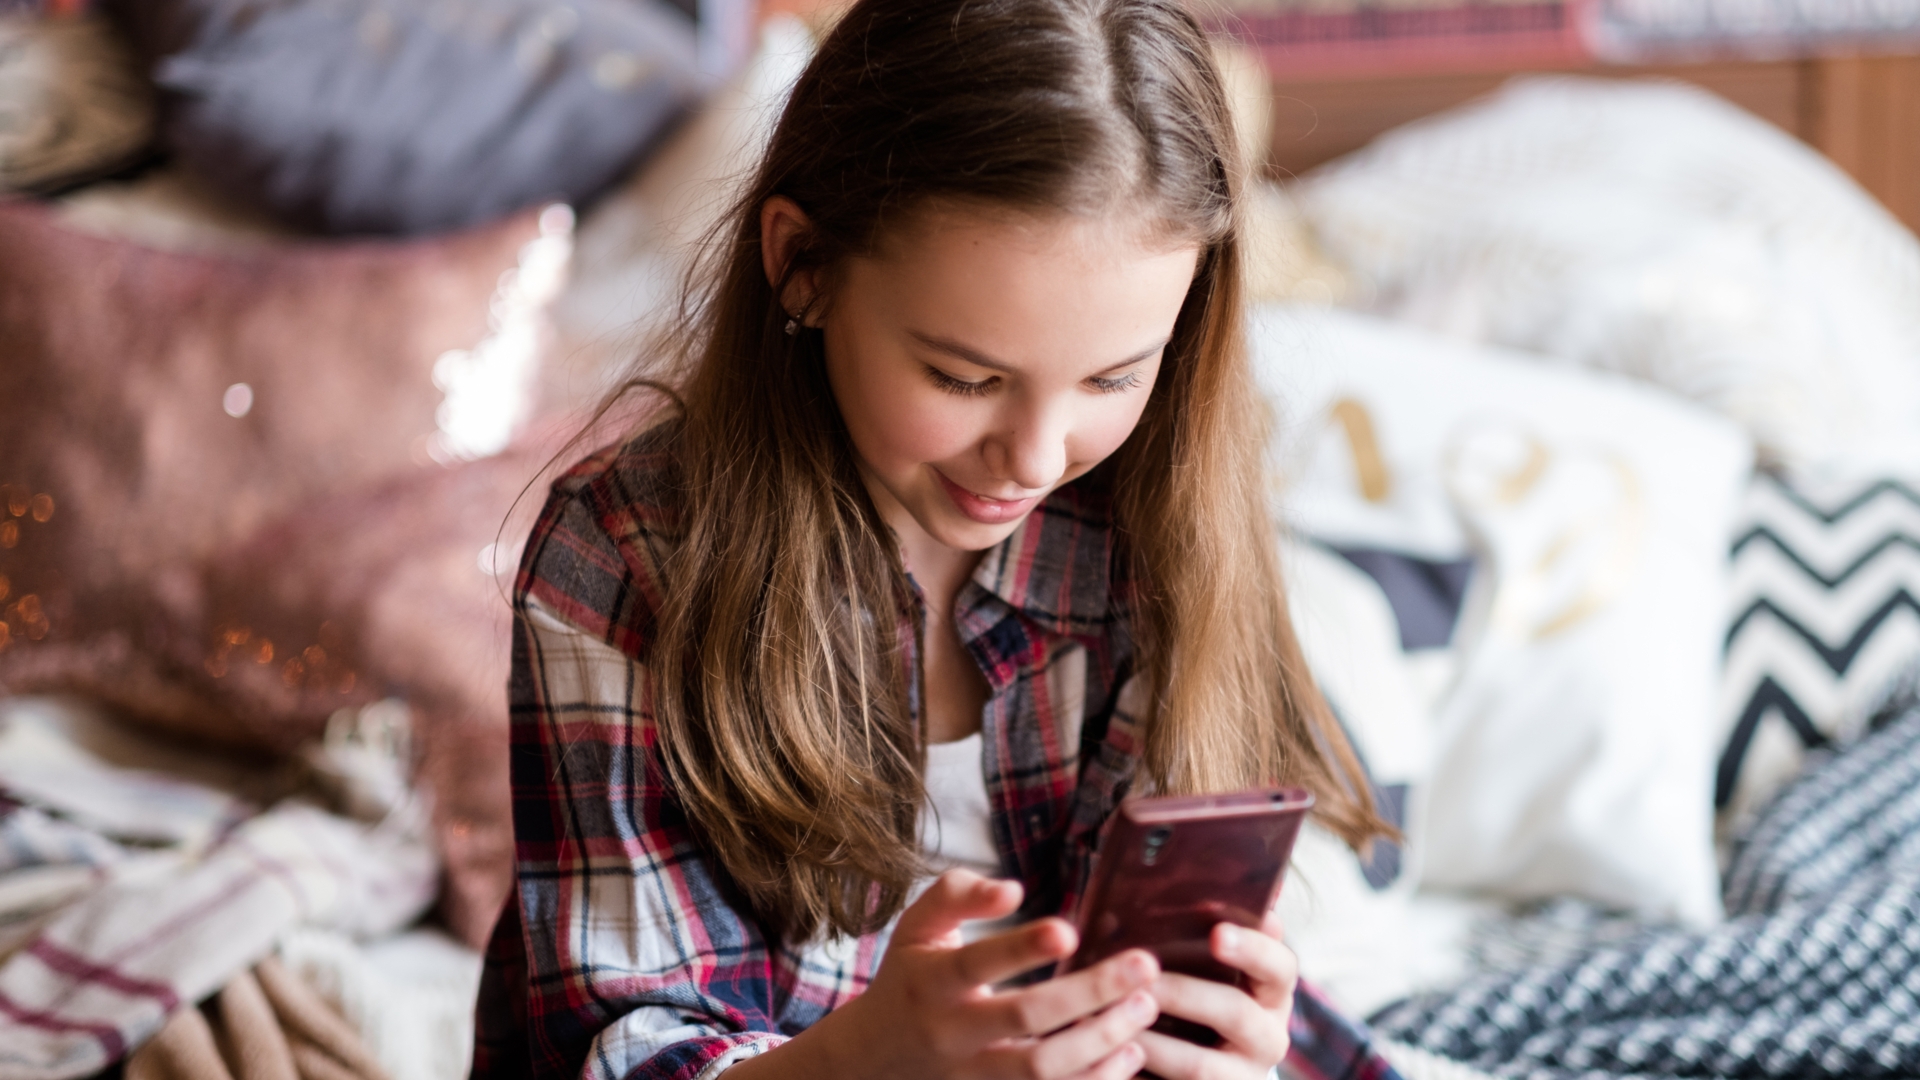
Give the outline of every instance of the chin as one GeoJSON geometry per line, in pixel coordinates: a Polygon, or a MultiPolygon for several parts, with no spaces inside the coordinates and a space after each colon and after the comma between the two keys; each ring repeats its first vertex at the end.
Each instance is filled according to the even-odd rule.
{"type": "Polygon", "coordinates": [[[963,551],[982,551],[994,547],[1016,531],[1032,512],[1012,521],[989,524],[975,521],[947,507],[941,507],[930,529],[926,519],[922,517],[922,525],[933,538],[946,546],[963,551]]]}

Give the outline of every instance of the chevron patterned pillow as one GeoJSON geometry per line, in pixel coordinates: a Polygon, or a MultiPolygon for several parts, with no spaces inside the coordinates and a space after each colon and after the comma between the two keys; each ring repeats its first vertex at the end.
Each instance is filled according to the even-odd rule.
{"type": "Polygon", "coordinates": [[[1715,796],[1724,835],[1737,829],[1798,772],[1807,753],[1851,740],[1866,723],[1871,710],[1898,676],[1920,663],[1920,483],[1885,478],[1815,479],[1760,473],[1749,490],[1732,546],[1731,612],[1722,689],[1723,717],[1729,732],[1718,767],[1715,796]]]}

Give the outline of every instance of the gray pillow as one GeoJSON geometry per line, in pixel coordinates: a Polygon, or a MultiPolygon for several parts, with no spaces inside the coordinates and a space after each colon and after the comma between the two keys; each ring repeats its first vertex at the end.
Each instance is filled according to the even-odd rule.
{"type": "Polygon", "coordinates": [[[137,0],[115,0],[114,5],[165,94],[165,142],[183,163],[228,193],[310,229],[341,233],[422,233],[482,222],[540,200],[583,201],[612,183],[645,151],[709,83],[700,73],[697,27],[685,9],[662,0],[137,0]]]}

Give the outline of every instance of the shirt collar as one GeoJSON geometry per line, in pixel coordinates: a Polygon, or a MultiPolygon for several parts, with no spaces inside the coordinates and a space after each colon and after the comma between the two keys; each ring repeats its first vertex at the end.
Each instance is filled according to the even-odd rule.
{"type": "Polygon", "coordinates": [[[1121,616],[1114,595],[1114,551],[1111,500],[1104,491],[1075,482],[1055,490],[1035,508],[1007,539],[985,553],[971,578],[974,584],[1016,611],[1058,633],[1070,635],[1099,633],[1121,616]]]}

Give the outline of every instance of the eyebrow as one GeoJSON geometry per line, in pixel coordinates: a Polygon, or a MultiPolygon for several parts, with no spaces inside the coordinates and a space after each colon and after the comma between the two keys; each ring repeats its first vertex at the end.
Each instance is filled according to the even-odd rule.
{"type": "MultiPolygon", "coordinates": [[[[1005,373],[1013,373],[1017,370],[1011,365],[988,356],[953,340],[909,330],[909,335],[924,346],[980,367],[1005,373]]],[[[1161,341],[1095,373],[1103,375],[1138,364],[1163,349],[1170,343],[1170,338],[1161,341]]]]}

